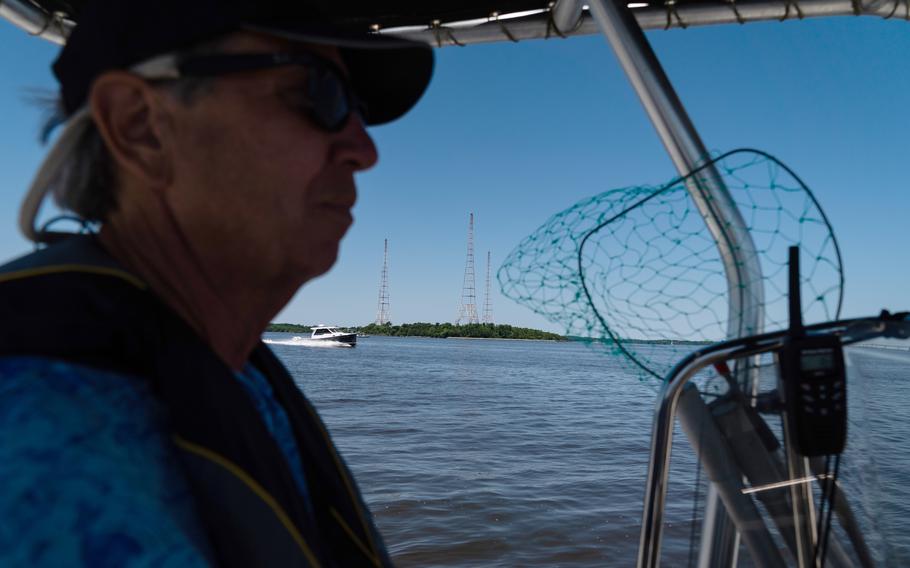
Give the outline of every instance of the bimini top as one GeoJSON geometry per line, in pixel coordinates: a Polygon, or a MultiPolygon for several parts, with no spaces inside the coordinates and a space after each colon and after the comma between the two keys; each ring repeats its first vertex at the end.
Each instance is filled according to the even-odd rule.
{"type": "MultiPolygon", "coordinates": [[[[319,9],[336,23],[381,34],[392,34],[419,40],[438,46],[565,37],[599,33],[588,12],[585,0],[441,0],[433,2],[422,0],[353,0],[343,2],[315,2],[319,9]]],[[[910,2],[899,0],[626,0],[643,29],[665,29],[709,25],[809,18],[842,15],[871,15],[883,18],[910,19],[910,2]]],[[[0,5],[0,15],[32,34],[62,44],[89,0],[4,0],[0,5]]]]}

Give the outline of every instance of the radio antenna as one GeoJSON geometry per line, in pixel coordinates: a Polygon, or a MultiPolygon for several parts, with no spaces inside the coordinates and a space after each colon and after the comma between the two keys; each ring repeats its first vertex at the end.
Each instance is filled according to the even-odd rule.
{"type": "Polygon", "coordinates": [[[788,250],[789,255],[788,262],[789,290],[788,289],[789,323],[789,330],[791,335],[803,335],[803,325],[801,309],[800,271],[799,258],[799,246],[791,246],[788,250]]]}

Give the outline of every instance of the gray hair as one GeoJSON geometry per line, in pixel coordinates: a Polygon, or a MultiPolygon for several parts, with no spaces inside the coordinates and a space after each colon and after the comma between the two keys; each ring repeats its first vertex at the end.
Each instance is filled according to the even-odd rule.
{"type": "Polygon", "coordinates": [[[63,209],[71,211],[86,221],[100,222],[106,220],[108,214],[116,208],[116,185],[112,158],[96,126],[93,122],[85,130],[80,137],[62,169],[58,178],[53,181],[53,192],[56,204],[63,209]]]}
{"type": "MultiPolygon", "coordinates": [[[[50,183],[56,204],[61,208],[72,212],[84,220],[90,222],[104,222],[112,212],[116,210],[118,199],[118,184],[116,168],[113,158],[94,122],[90,121],[74,145],[72,152],[65,158],[57,176],[50,183]]],[[[192,105],[200,95],[211,91],[212,78],[183,78],[163,83],[161,87],[177,98],[183,104],[192,105]]],[[[55,109],[43,128],[43,136],[45,140],[51,130],[66,121],[66,117],[62,110],[62,101],[55,102],[55,109]]],[[[224,37],[197,45],[183,53],[206,54],[215,52],[226,42],[224,37]]]]}

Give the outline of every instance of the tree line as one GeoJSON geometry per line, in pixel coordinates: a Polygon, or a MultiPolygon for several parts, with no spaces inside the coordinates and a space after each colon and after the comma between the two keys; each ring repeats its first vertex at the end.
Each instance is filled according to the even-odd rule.
{"type": "Polygon", "coordinates": [[[310,333],[313,326],[287,323],[270,323],[264,331],[269,332],[302,333],[300,332],[310,333]]]}
{"type": "Polygon", "coordinates": [[[383,325],[372,324],[358,328],[359,332],[371,335],[404,336],[416,336],[442,338],[455,337],[480,338],[515,339],[556,340],[566,340],[561,336],[556,334],[529,328],[517,327],[505,324],[467,324],[461,325],[449,323],[435,323],[418,322],[398,325],[387,324],[383,325]]]}
{"type": "MultiPolygon", "coordinates": [[[[566,338],[557,334],[529,328],[517,327],[505,324],[469,324],[461,325],[449,323],[430,323],[419,322],[397,325],[386,324],[382,325],[372,324],[359,327],[345,328],[362,334],[382,336],[413,336],[442,338],[455,337],[478,338],[514,339],[553,340],[565,340],[566,338]]],[[[309,333],[312,326],[284,323],[272,323],[267,327],[266,332],[309,333]]]]}

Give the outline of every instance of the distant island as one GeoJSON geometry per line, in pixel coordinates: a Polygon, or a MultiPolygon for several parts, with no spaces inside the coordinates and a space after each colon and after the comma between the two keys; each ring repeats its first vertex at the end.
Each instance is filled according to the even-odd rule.
{"type": "Polygon", "coordinates": [[[312,325],[306,325],[286,323],[270,323],[267,327],[265,331],[270,332],[300,333],[305,333],[309,334],[311,331],[312,325]]]}
{"type": "Polygon", "coordinates": [[[548,340],[563,341],[567,339],[560,335],[535,329],[519,327],[503,324],[470,324],[460,325],[448,323],[428,323],[418,322],[409,324],[393,325],[389,324],[383,325],[371,324],[357,329],[358,332],[370,335],[399,336],[414,336],[444,338],[454,337],[461,338],[525,339],[530,340],[548,340]]]}
{"type": "MultiPolygon", "coordinates": [[[[470,324],[460,325],[448,323],[427,323],[419,322],[399,325],[387,324],[383,325],[371,324],[364,326],[337,326],[363,335],[414,337],[453,338],[523,339],[530,340],[576,341],[589,343],[605,341],[600,338],[565,336],[530,328],[517,327],[504,324],[470,324]]],[[[712,341],[672,339],[629,339],[620,340],[626,344],[677,345],[711,345],[712,341]]],[[[313,325],[305,325],[286,323],[272,323],[267,327],[266,332],[277,332],[309,334],[313,325]]]]}
{"type": "MultiPolygon", "coordinates": [[[[381,336],[411,336],[441,338],[475,338],[508,339],[545,340],[564,341],[568,339],[560,335],[535,329],[518,327],[502,324],[470,324],[460,325],[448,323],[427,323],[419,322],[399,325],[386,324],[382,325],[370,324],[365,326],[344,328],[361,334],[381,336]]],[[[284,323],[272,323],[267,327],[266,332],[305,333],[309,334],[313,326],[284,323]]]]}

